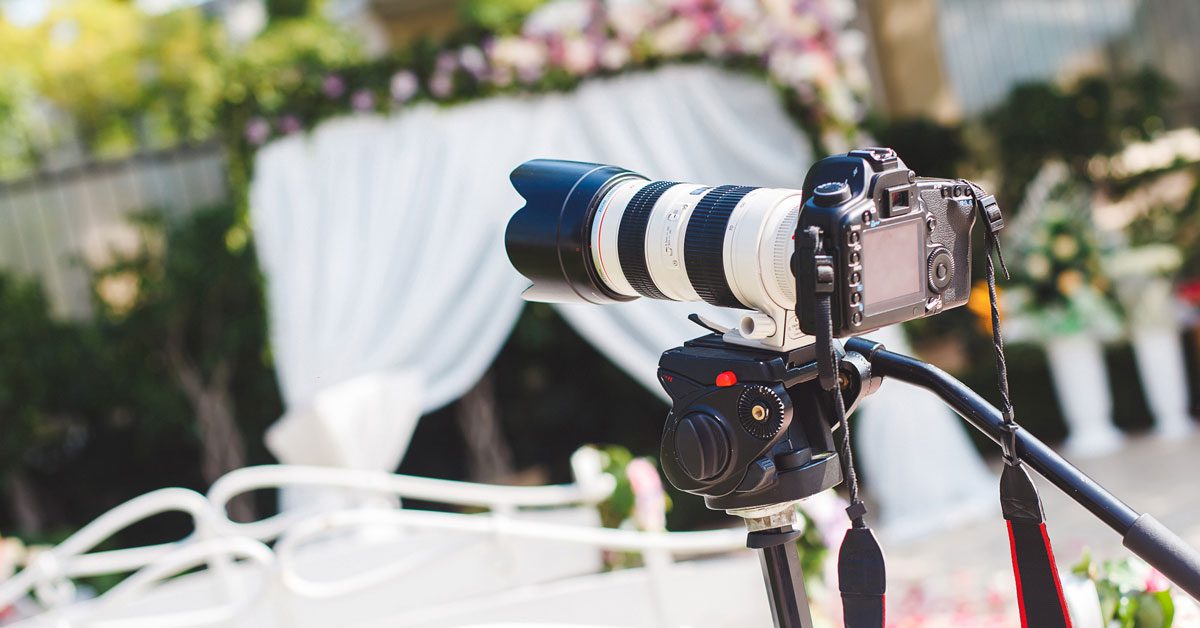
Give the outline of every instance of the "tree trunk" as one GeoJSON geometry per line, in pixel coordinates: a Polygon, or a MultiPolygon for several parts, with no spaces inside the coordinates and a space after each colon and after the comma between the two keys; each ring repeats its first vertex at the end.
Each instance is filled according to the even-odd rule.
{"type": "MultiPolygon", "coordinates": [[[[246,466],[245,444],[235,419],[229,389],[233,371],[226,360],[219,361],[206,383],[199,367],[184,357],[178,343],[169,341],[167,349],[169,360],[195,414],[202,448],[202,476],[209,485],[228,472],[246,466]]],[[[240,495],[228,503],[228,515],[236,521],[252,521],[255,517],[251,495],[240,495]]]]}
{"type": "Polygon", "coordinates": [[[38,507],[36,493],[26,476],[19,471],[10,475],[7,482],[9,506],[15,521],[18,530],[22,535],[31,536],[38,536],[42,531],[44,523],[38,507]]]}
{"type": "Polygon", "coordinates": [[[467,464],[469,480],[479,482],[500,482],[512,476],[514,471],[513,453],[502,429],[492,381],[490,374],[485,374],[456,404],[456,420],[464,438],[467,448],[467,464]]]}

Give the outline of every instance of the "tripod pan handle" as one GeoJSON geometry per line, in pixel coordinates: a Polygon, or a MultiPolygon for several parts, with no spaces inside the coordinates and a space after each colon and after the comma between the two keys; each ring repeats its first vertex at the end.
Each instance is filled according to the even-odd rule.
{"type": "Polygon", "coordinates": [[[1162,573],[1170,580],[1200,602],[1200,554],[1182,539],[1149,514],[1142,514],[1123,537],[1123,545],[1162,573]]]}

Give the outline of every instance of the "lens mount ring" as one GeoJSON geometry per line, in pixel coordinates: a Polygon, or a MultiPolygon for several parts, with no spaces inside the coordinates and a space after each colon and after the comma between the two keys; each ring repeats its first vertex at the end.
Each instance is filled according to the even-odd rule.
{"type": "Polygon", "coordinates": [[[758,188],[749,186],[724,185],[713,188],[701,199],[693,211],[688,222],[684,245],[684,261],[688,277],[697,294],[706,302],[715,306],[748,309],[748,305],[740,302],[729,287],[729,281],[725,272],[724,241],[730,216],[740,201],[750,192],[758,188]]]}
{"type": "Polygon", "coordinates": [[[618,259],[626,279],[636,292],[645,297],[659,299],[670,299],[661,292],[650,276],[647,262],[645,245],[647,226],[654,207],[657,202],[668,189],[679,183],[671,181],[653,181],[637,191],[627,205],[622,216],[618,232],[618,259]]]}

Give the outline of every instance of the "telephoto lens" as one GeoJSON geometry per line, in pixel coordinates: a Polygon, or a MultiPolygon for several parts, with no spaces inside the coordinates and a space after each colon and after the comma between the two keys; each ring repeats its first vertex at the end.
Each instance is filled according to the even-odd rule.
{"type": "MultiPolygon", "coordinates": [[[[515,268],[534,283],[524,296],[536,301],[610,303],[644,297],[682,301],[705,301],[716,306],[756,311],[743,318],[741,334],[750,339],[784,335],[775,323],[795,307],[795,281],[790,265],[802,197],[801,190],[731,185],[712,186],[650,179],[619,167],[568,161],[540,159],[527,162],[512,172],[511,182],[527,203],[510,221],[506,233],[506,249],[515,268]]],[[[798,325],[788,335],[800,337],[798,325]]]]}

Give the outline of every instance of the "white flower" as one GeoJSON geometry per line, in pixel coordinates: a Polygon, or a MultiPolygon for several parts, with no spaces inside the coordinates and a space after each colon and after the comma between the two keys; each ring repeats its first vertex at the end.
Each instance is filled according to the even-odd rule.
{"type": "Polygon", "coordinates": [[[830,116],[837,120],[853,120],[857,118],[860,105],[847,85],[832,81],[824,86],[825,104],[830,116]]]}
{"type": "Polygon", "coordinates": [[[1040,281],[1045,280],[1049,275],[1051,269],[1049,260],[1043,254],[1033,254],[1028,256],[1025,262],[1025,269],[1029,276],[1035,280],[1040,281]]]}
{"type": "Polygon", "coordinates": [[[771,36],[766,29],[762,27],[761,23],[752,23],[744,26],[738,30],[735,36],[737,46],[743,54],[758,55],[764,53],[767,49],[771,41],[771,36]]]}
{"type": "Polygon", "coordinates": [[[597,55],[595,48],[590,41],[582,37],[572,37],[564,41],[563,48],[563,67],[572,75],[579,76],[589,73],[595,68],[597,55]]]}
{"type": "Polygon", "coordinates": [[[698,35],[695,25],[692,21],[684,18],[675,18],[651,34],[651,45],[658,53],[667,56],[680,55],[690,51],[698,35]]]}
{"type": "Polygon", "coordinates": [[[779,48],[771,52],[768,59],[768,67],[770,74],[783,84],[794,86],[812,82],[820,70],[821,62],[820,55],[811,52],[786,49],[779,48]]]}
{"type": "Polygon", "coordinates": [[[459,54],[459,63],[468,73],[477,78],[482,77],[487,69],[487,61],[482,51],[476,46],[470,45],[464,47],[459,54]]]}
{"type": "Polygon", "coordinates": [[[390,81],[389,90],[392,97],[396,102],[401,103],[406,102],[416,94],[419,86],[417,76],[412,72],[405,69],[394,74],[390,81]]]}
{"type": "Polygon", "coordinates": [[[825,0],[824,3],[830,17],[836,24],[845,24],[853,20],[856,15],[855,3],[851,0],[825,0]]]}
{"type": "Polygon", "coordinates": [[[555,0],[542,6],[530,14],[525,21],[522,30],[527,36],[536,37],[546,37],[552,35],[562,35],[582,32],[588,25],[592,16],[592,3],[588,0],[555,0]]]}
{"type": "Polygon", "coordinates": [[[611,70],[615,70],[623,67],[631,60],[631,54],[628,47],[619,42],[613,41],[607,41],[601,48],[599,59],[600,65],[606,69],[611,70]]]}
{"type": "Polygon", "coordinates": [[[664,13],[663,7],[656,7],[645,0],[607,0],[605,10],[611,26],[620,37],[627,40],[635,39],[644,33],[659,16],[664,13]]]}
{"type": "Polygon", "coordinates": [[[519,37],[511,36],[497,39],[491,50],[491,58],[494,65],[499,67],[513,69],[526,73],[540,71],[547,61],[547,51],[545,45],[541,42],[526,40],[519,37]]]}

